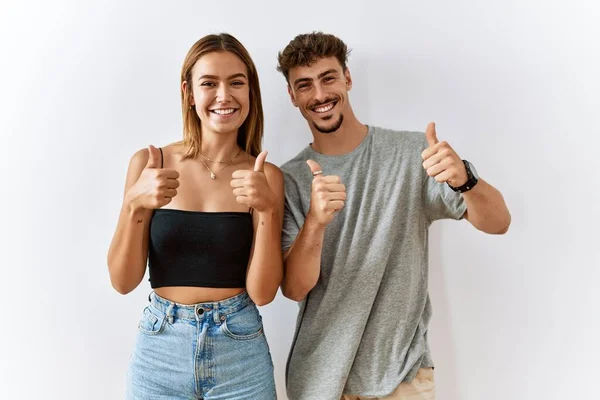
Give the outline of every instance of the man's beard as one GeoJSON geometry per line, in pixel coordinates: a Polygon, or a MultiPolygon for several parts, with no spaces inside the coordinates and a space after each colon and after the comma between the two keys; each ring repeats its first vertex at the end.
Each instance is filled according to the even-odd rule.
{"type": "Polygon", "coordinates": [[[317,125],[317,123],[313,121],[313,125],[320,133],[324,133],[327,134],[332,133],[338,130],[340,127],[343,121],[343,114],[340,114],[338,121],[331,126],[329,127],[325,127],[317,125]]]}

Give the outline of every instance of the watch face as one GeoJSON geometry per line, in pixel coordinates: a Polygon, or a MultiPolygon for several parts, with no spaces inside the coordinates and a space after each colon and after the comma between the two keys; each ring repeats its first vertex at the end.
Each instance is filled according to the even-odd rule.
{"type": "Polygon", "coordinates": [[[478,174],[473,164],[468,161],[467,161],[469,168],[473,176],[477,181],[479,178],[478,174]]]}

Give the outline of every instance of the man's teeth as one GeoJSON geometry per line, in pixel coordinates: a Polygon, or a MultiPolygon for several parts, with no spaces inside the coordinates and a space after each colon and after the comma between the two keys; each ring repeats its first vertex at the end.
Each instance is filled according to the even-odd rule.
{"type": "Polygon", "coordinates": [[[217,114],[222,115],[226,115],[231,114],[236,110],[232,108],[233,109],[216,109],[212,111],[216,113],[217,114]]]}
{"type": "Polygon", "coordinates": [[[314,109],[316,112],[321,113],[326,112],[330,110],[334,107],[335,103],[331,103],[325,106],[319,107],[314,109]]]}

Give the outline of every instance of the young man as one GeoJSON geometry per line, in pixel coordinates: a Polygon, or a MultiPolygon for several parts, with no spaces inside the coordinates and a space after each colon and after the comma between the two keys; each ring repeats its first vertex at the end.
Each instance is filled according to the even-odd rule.
{"type": "Polygon", "coordinates": [[[346,45],[337,37],[318,32],[296,36],[279,55],[278,69],[286,77],[291,102],[303,114],[315,140],[281,168],[285,175],[286,207],[284,219],[283,246],[285,253],[285,274],[281,289],[286,297],[300,302],[296,331],[287,365],[287,391],[290,400],[331,400],[372,398],[395,399],[434,399],[433,365],[427,341],[427,329],[431,314],[428,292],[428,228],[433,221],[444,218],[465,219],[482,232],[503,235],[508,229],[511,217],[500,192],[479,177],[472,164],[461,159],[448,143],[438,141],[434,123],[429,123],[425,133],[401,132],[363,124],[356,117],[348,99],[353,80],[346,65],[348,52],[346,45]]]}

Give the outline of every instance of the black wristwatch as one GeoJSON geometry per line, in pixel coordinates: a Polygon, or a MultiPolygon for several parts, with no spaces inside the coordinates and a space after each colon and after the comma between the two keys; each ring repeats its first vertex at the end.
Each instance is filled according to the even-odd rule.
{"type": "Polygon", "coordinates": [[[466,183],[459,187],[453,187],[448,183],[449,187],[456,192],[464,193],[470,190],[478,183],[479,177],[475,168],[470,162],[466,160],[462,160],[465,166],[468,178],[466,183]]]}

